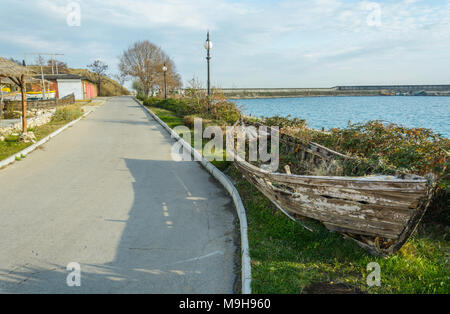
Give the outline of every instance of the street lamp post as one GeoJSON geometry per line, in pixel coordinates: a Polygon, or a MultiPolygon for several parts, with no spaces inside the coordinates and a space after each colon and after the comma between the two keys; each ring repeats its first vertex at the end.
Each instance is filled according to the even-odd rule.
{"type": "Polygon", "coordinates": [[[208,97],[212,96],[211,95],[210,80],[210,62],[211,58],[210,51],[212,49],[213,45],[210,39],[209,30],[207,34],[207,39],[204,46],[207,51],[207,87],[208,97]]]}
{"type": "Polygon", "coordinates": [[[165,63],[163,67],[164,77],[164,98],[167,99],[167,81],[166,76],[168,68],[167,67],[165,63]]]}

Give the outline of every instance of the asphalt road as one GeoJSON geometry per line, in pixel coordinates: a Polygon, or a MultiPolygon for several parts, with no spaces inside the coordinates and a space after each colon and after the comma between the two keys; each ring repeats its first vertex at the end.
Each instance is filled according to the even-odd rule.
{"type": "Polygon", "coordinates": [[[235,216],[231,198],[197,162],[173,162],[170,153],[173,139],[129,97],[117,97],[108,101],[86,118],[56,137],[26,158],[0,171],[0,293],[232,293],[236,278],[235,216]],[[78,263],[81,268],[81,286],[68,287],[67,278],[75,279],[66,268],[69,263],[78,263]]]}

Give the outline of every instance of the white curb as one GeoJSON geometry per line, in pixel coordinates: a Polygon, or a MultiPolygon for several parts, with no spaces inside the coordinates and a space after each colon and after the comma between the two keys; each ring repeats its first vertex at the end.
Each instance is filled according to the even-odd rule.
{"type": "Polygon", "coordinates": [[[79,121],[83,118],[90,114],[90,113],[94,111],[88,111],[79,118],[71,122],[60,128],[46,137],[42,139],[34,144],[15,154],[1,161],[0,162],[0,169],[6,166],[15,162],[17,157],[19,159],[27,155],[33,151],[40,146],[46,143],[47,142],[52,138],[56,136],[79,121]]]}
{"type": "Polygon", "coordinates": [[[200,162],[206,170],[212,174],[225,188],[233,199],[237,212],[240,223],[241,242],[242,264],[242,294],[251,294],[251,267],[249,251],[248,232],[246,212],[239,194],[230,179],[205,158],[187,142],[186,142],[166,124],[150,110],[133,97],[134,100],[143,108],[162,126],[171,134],[172,138],[175,139],[191,152],[195,160],[201,160],[200,162]]]}

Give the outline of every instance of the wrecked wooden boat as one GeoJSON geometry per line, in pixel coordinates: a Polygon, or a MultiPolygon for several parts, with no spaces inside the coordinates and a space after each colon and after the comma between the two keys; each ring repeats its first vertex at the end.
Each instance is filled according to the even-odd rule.
{"type": "MultiPolygon", "coordinates": [[[[340,233],[354,240],[360,245],[372,253],[378,255],[389,255],[399,250],[407,241],[421,220],[431,201],[434,189],[434,180],[414,175],[398,173],[390,176],[382,175],[373,175],[361,177],[345,176],[324,176],[293,174],[287,165],[284,169],[285,173],[271,172],[240,157],[235,148],[227,152],[234,156],[234,164],[253,185],[269,199],[275,206],[292,219],[302,222],[305,217],[319,221],[331,231],[340,233]]],[[[348,160],[352,158],[313,142],[304,143],[291,136],[279,132],[281,148],[295,154],[297,163],[323,167],[330,167],[334,160],[348,160]]],[[[287,151],[280,151],[281,155],[287,151]]],[[[268,131],[265,136],[270,136],[268,131]]]]}

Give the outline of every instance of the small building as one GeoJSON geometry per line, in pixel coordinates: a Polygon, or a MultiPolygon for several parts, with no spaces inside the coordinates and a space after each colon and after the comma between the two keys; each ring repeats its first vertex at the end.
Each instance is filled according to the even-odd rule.
{"type": "MultiPolygon", "coordinates": [[[[68,74],[59,74],[55,75],[54,74],[50,75],[45,75],[44,77],[45,81],[49,82],[47,87],[49,91],[54,91],[57,98],[62,98],[69,95],[73,93],[76,100],[89,100],[98,96],[98,89],[96,84],[89,79],[78,75],[68,74]]],[[[42,76],[36,76],[37,79],[42,76]]],[[[34,89],[36,87],[31,87],[34,89]]],[[[38,87],[39,89],[42,87],[38,87]]]]}

